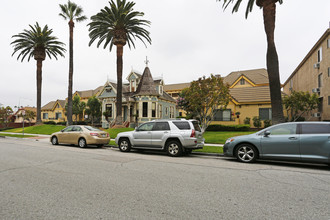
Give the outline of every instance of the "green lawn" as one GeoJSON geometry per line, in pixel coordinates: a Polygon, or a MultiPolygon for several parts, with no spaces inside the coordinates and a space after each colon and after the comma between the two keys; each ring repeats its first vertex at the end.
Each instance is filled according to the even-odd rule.
{"type": "Polygon", "coordinates": [[[23,135],[25,136],[21,135],[17,134],[18,135],[14,134],[2,134],[4,133],[0,134],[0,136],[14,137],[21,138],[36,137],[32,135],[23,135]]]}
{"type": "MultiPolygon", "coordinates": [[[[57,132],[61,130],[67,126],[57,125],[50,125],[44,124],[42,125],[37,125],[29,127],[25,127],[24,129],[24,133],[37,134],[42,134],[49,135],[55,132],[57,132]]],[[[21,128],[16,128],[14,129],[5,130],[2,132],[9,132],[18,133],[22,133],[23,131],[23,129],[21,128]]]]}
{"type": "Polygon", "coordinates": [[[211,153],[215,153],[222,154],[223,152],[223,147],[209,146],[204,146],[203,149],[194,150],[193,152],[198,152],[211,153]]]}
{"type": "Polygon", "coordinates": [[[129,131],[133,131],[135,129],[133,128],[118,128],[114,129],[108,129],[104,131],[107,131],[110,135],[111,139],[115,139],[118,133],[129,131]]]}
{"type": "Polygon", "coordinates": [[[205,140],[205,143],[222,144],[224,144],[227,139],[231,137],[237,136],[251,134],[256,132],[250,131],[244,131],[240,132],[236,131],[231,132],[223,131],[206,131],[203,136],[204,136],[205,140]]]}

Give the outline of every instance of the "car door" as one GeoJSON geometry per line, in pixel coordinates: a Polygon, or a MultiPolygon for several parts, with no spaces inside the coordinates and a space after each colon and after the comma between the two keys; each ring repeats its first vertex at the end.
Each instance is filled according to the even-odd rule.
{"type": "Polygon", "coordinates": [[[154,126],[153,125],[152,135],[152,139],[151,146],[155,148],[159,148],[159,149],[163,148],[165,143],[164,142],[170,134],[170,128],[168,122],[156,122],[154,126]]]}
{"type": "Polygon", "coordinates": [[[73,127],[72,131],[68,133],[68,135],[67,139],[68,143],[73,144],[78,144],[78,140],[81,135],[82,130],[80,126],[73,126],[73,127]]]}
{"type": "Polygon", "coordinates": [[[58,142],[61,143],[68,143],[69,133],[72,131],[73,127],[74,126],[69,126],[65,128],[61,131],[62,132],[58,134],[58,142]]]}
{"type": "Polygon", "coordinates": [[[300,147],[301,157],[303,161],[310,162],[321,162],[330,163],[330,123],[304,123],[299,126],[300,134],[300,147]]]}
{"type": "Polygon", "coordinates": [[[138,127],[133,133],[134,143],[133,145],[136,147],[150,147],[151,145],[152,133],[152,129],[155,123],[153,122],[148,122],[150,123],[145,123],[138,127]]]}
{"type": "Polygon", "coordinates": [[[297,134],[297,124],[293,123],[294,124],[282,124],[271,127],[264,132],[264,134],[268,131],[270,135],[263,135],[260,141],[262,154],[259,156],[266,158],[276,159],[283,160],[301,160],[300,156],[299,143],[299,134],[297,134]]]}

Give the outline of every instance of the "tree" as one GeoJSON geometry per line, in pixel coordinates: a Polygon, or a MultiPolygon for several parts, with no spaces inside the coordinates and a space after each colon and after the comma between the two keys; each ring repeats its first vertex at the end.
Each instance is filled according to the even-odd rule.
{"type": "Polygon", "coordinates": [[[123,0],[116,0],[116,4],[113,0],[109,1],[110,7],[106,7],[95,15],[91,17],[92,21],[88,24],[90,33],[89,34],[90,38],[89,47],[95,40],[99,39],[97,46],[98,48],[104,41],[104,50],[109,45],[110,52],[114,44],[117,49],[117,86],[116,109],[116,124],[119,125],[123,123],[122,116],[122,80],[123,58],[122,60],[123,52],[123,48],[127,42],[130,49],[132,45],[135,48],[134,40],[137,38],[143,42],[146,47],[144,40],[151,44],[151,38],[149,37],[149,33],[144,27],[150,27],[150,21],[139,19],[140,17],[144,16],[144,12],[133,11],[134,2],[123,0]]]}
{"type": "MultiPolygon", "coordinates": [[[[271,98],[272,116],[272,120],[273,124],[281,123],[284,122],[283,107],[282,105],[281,88],[279,72],[279,63],[274,38],[275,23],[276,5],[278,1],[281,5],[283,2],[283,0],[248,0],[245,16],[248,17],[249,12],[251,12],[256,1],[256,5],[263,9],[264,26],[267,39],[267,50],[266,61],[267,69],[269,80],[270,94],[271,98]]],[[[226,9],[230,3],[235,3],[232,12],[237,12],[242,1],[243,0],[223,0],[223,7],[226,9]]]]}
{"type": "Polygon", "coordinates": [[[91,117],[92,125],[94,125],[94,120],[99,117],[101,116],[101,104],[99,100],[94,96],[90,98],[89,98],[87,103],[87,107],[85,112],[91,117]]]}
{"type": "Polygon", "coordinates": [[[196,81],[191,82],[190,87],[183,90],[182,95],[178,100],[178,105],[184,109],[189,114],[193,115],[198,118],[201,124],[203,133],[213,119],[218,109],[219,110],[226,109],[230,99],[229,89],[229,85],[224,83],[222,78],[211,75],[211,76],[207,78],[204,76],[196,81]]]}
{"type": "Polygon", "coordinates": [[[291,121],[295,121],[299,119],[303,114],[307,113],[307,115],[310,115],[311,111],[317,108],[318,108],[319,102],[319,97],[315,93],[311,95],[309,92],[298,91],[293,91],[290,96],[288,96],[284,97],[283,102],[284,105],[288,114],[288,116],[291,115],[291,121]]]}
{"type": "Polygon", "coordinates": [[[31,126],[31,122],[34,118],[35,120],[36,114],[34,111],[29,110],[25,110],[25,115],[22,114],[22,113],[18,116],[21,117],[22,117],[24,121],[25,119],[28,120],[30,126],[31,126]]]}
{"type": "Polygon", "coordinates": [[[37,22],[34,26],[30,25],[31,30],[25,30],[17,35],[14,35],[11,37],[16,38],[11,44],[13,45],[14,49],[12,56],[17,52],[20,51],[17,60],[21,59],[22,63],[26,56],[28,56],[28,62],[32,56],[37,62],[37,120],[37,124],[41,124],[41,99],[42,77],[42,63],[45,59],[47,55],[51,59],[52,55],[56,60],[58,55],[64,57],[64,53],[66,50],[62,46],[65,44],[59,41],[58,41],[56,37],[51,35],[53,33],[52,29],[48,29],[47,25],[41,28],[37,22]]]}
{"type": "Polygon", "coordinates": [[[72,116],[73,112],[72,107],[73,109],[72,98],[73,76],[73,35],[74,21],[79,22],[83,21],[87,19],[87,17],[82,15],[83,11],[81,7],[70,1],[69,0],[67,4],[59,5],[61,9],[61,13],[58,15],[64,18],[65,20],[69,20],[68,24],[69,26],[69,56],[70,54],[69,63],[69,73],[68,94],[68,104],[67,117],[67,121],[68,125],[72,125],[72,116]]]}
{"type": "Polygon", "coordinates": [[[10,116],[13,114],[13,111],[11,107],[9,106],[5,107],[0,107],[0,123],[4,124],[4,125],[7,129],[8,125],[10,116]]]}
{"type": "MultiPolygon", "coordinates": [[[[86,103],[80,101],[80,97],[79,96],[75,96],[73,99],[72,104],[72,114],[75,115],[75,121],[77,125],[78,117],[83,115],[83,113],[86,108],[86,103]]],[[[68,104],[67,102],[65,107],[66,113],[68,110],[68,104]]]]}

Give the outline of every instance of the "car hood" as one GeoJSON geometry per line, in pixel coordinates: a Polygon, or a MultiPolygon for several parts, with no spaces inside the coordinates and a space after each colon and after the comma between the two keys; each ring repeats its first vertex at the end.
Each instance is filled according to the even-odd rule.
{"type": "Polygon", "coordinates": [[[117,134],[119,135],[116,136],[129,135],[131,134],[135,131],[129,131],[125,132],[121,132],[117,134]]]}

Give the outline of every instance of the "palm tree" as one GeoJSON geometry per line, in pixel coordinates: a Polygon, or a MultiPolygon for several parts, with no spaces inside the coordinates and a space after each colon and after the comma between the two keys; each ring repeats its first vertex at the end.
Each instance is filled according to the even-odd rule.
{"type": "MultiPolygon", "coordinates": [[[[272,115],[272,123],[275,124],[284,122],[283,107],[282,105],[281,88],[279,73],[279,64],[278,57],[274,40],[275,21],[276,9],[276,4],[278,1],[281,5],[284,0],[248,0],[245,16],[248,17],[248,13],[252,11],[255,1],[256,5],[263,9],[264,26],[267,39],[267,49],[266,62],[269,81],[271,99],[272,115]]],[[[223,7],[226,9],[230,3],[235,3],[232,12],[237,12],[242,1],[243,0],[224,0],[223,7]]]]}
{"type": "Polygon", "coordinates": [[[91,17],[92,21],[88,24],[90,33],[89,34],[90,38],[89,47],[98,38],[97,48],[104,42],[104,50],[109,45],[110,52],[114,44],[117,49],[117,81],[116,114],[116,124],[118,125],[122,124],[122,76],[123,62],[122,58],[123,54],[123,48],[127,42],[130,49],[132,45],[135,48],[134,40],[137,38],[143,42],[146,47],[144,40],[151,44],[151,39],[149,36],[150,33],[144,28],[145,26],[150,27],[150,21],[138,19],[144,15],[144,12],[133,11],[134,2],[123,0],[117,0],[115,4],[114,0],[109,1],[110,7],[106,7],[95,15],[91,17]]]}
{"type": "Polygon", "coordinates": [[[66,51],[63,47],[65,44],[57,40],[57,37],[51,35],[53,33],[52,29],[48,29],[47,25],[43,28],[40,27],[37,22],[34,26],[30,25],[31,30],[25,30],[21,33],[11,36],[16,39],[11,43],[13,45],[14,49],[12,56],[17,52],[20,51],[17,60],[21,59],[22,63],[26,56],[28,56],[28,62],[32,56],[37,62],[37,120],[37,124],[41,124],[41,98],[42,76],[42,63],[45,59],[47,55],[51,59],[52,55],[56,60],[58,55],[64,57],[64,52],[66,51]]]}
{"type": "Polygon", "coordinates": [[[68,104],[67,121],[68,125],[72,125],[72,106],[73,106],[72,102],[72,98],[73,76],[73,35],[74,21],[79,22],[83,21],[87,19],[87,17],[82,15],[83,11],[81,7],[70,1],[69,0],[67,4],[59,5],[61,9],[61,13],[59,13],[59,16],[63,17],[65,20],[69,20],[68,25],[69,23],[69,52],[70,56],[69,61],[69,75],[68,96],[68,104]]]}

